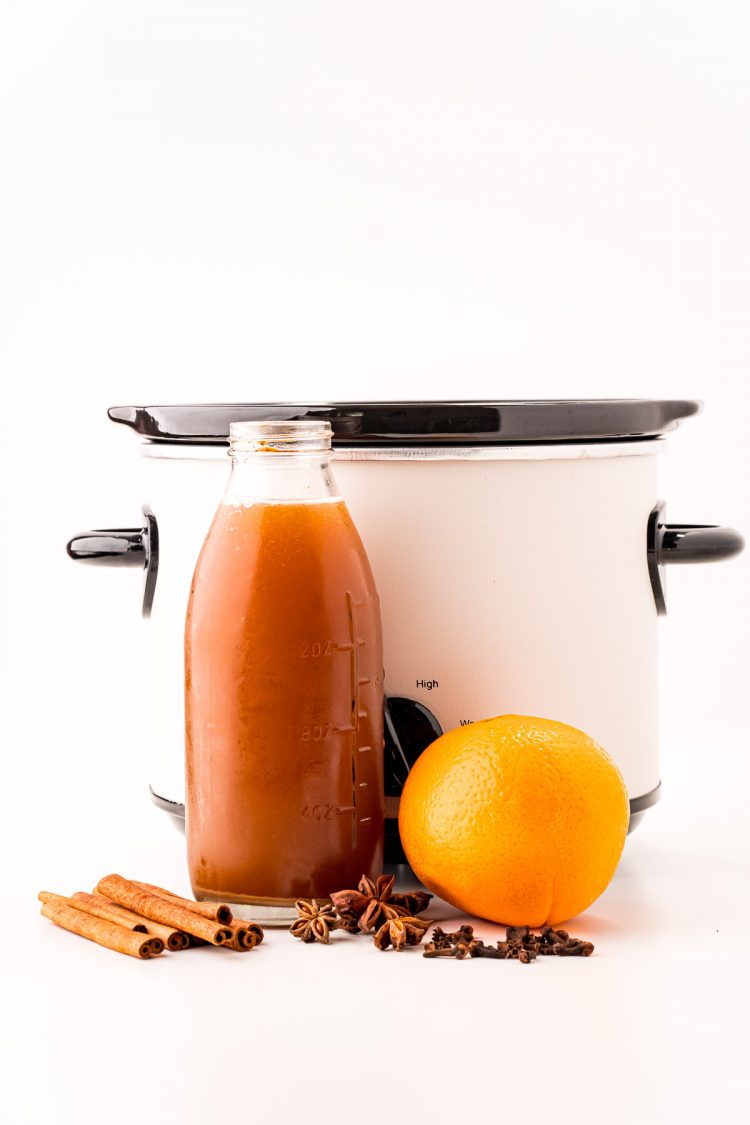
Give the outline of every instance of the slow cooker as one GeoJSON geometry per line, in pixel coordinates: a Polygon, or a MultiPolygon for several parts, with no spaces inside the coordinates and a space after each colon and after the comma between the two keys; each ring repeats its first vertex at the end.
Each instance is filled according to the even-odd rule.
{"type": "Polygon", "coordinates": [[[585,730],[607,749],[622,772],[631,800],[631,828],[658,799],[660,782],[657,730],[657,621],[666,610],[665,569],[669,565],[726,559],[742,551],[743,538],[731,528],[667,523],[656,471],[667,433],[700,410],[700,402],[633,400],[172,405],[113,407],[108,417],[138,434],[142,470],[142,519],[137,526],[84,532],[70,540],[67,553],[77,561],[143,570],[143,612],[150,698],[148,730],[153,750],[152,796],[178,819],[184,813],[183,638],[185,611],[194,564],[226,481],[228,428],[232,421],[326,419],[333,428],[335,474],[367,550],[381,599],[384,635],[386,706],[386,859],[402,859],[395,818],[400,789],[415,758],[443,730],[507,712],[554,718],[585,730]]]}

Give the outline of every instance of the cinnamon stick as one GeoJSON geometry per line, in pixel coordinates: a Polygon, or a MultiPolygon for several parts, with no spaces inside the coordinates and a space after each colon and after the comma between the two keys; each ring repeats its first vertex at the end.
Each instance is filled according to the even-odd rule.
{"type": "MultiPolygon", "coordinates": [[[[126,912],[118,913],[121,909],[112,904],[111,908],[107,907],[104,899],[101,906],[93,900],[93,896],[88,895],[84,892],[76,892],[66,900],[71,905],[85,913],[122,926],[132,931],[142,933],[149,933],[145,920],[126,912]]],[[[46,892],[41,892],[38,896],[39,900],[48,904],[53,903],[62,897],[46,892]]]]}
{"type": "MultiPolygon", "coordinates": [[[[263,941],[264,932],[259,924],[242,920],[234,919],[227,928],[232,932],[232,938],[225,943],[225,947],[238,951],[249,951],[253,949],[263,941]]],[[[207,944],[199,938],[191,937],[190,944],[195,945],[207,944]]]]}
{"type": "Polygon", "coordinates": [[[225,943],[224,948],[238,952],[249,952],[253,947],[242,943],[237,935],[233,935],[231,939],[225,943]]]}
{"type": "MultiPolygon", "coordinates": [[[[239,943],[243,949],[251,949],[263,941],[264,931],[260,925],[240,919],[233,919],[232,913],[228,905],[215,903],[201,902],[186,899],[164,888],[137,880],[136,885],[143,890],[174,903],[178,903],[193,912],[218,921],[227,926],[233,933],[233,940],[226,943],[229,948],[238,948],[238,926],[239,928],[239,943]]],[[[196,944],[201,940],[193,937],[192,944],[196,944]]]]}
{"type": "Polygon", "coordinates": [[[250,930],[248,924],[240,920],[235,920],[229,925],[232,935],[231,941],[227,942],[227,947],[237,951],[244,952],[253,949],[257,943],[256,937],[250,930]]]}
{"type": "Polygon", "coordinates": [[[228,926],[234,920],[230,907],[225,904],[206,902],[199,902],[183,898],[163,888],[147,883],[134,881],[134,885],[149,893],[176,903],[201,916],[228,926]]]}
{"type": "Polygon", "coordinates": [[[254,936],[256,945],[261,944],[264,938],[264,931],[259,924],[251,922],[244,923],[247,927],[250,934],[254,936]]]}
{"type": "Polygon", "coordinates": [[[179,951],[189,946],[189,938],[185,933],[142,916],[118,905],[103,896],[89,894],[85,892],[76,892],[71,898],[73,905],[93,915],[128,927],[141,932],[146,932],[161,939],[166,948],[171,951],[179,951]]]}
{"type": "Polygon", "coordinates": [[[166,897],[162,897],[141,889],[138,885],[113,873],[99,881],[96,888],[97,893],[144,917],[204,939],[216,945],[221,945],[233,939],[231,930],[197,914],[166,897]]]}
{"type": "Polygon", "coordinates": [[[262,942],[264,934],[262,928],[256,923],[249,922],[241,919],[235,919],[228,928],[232,931],[233,939],[230,945],[234,949],[250,950],[262,942]]]}
{"type": "Polygon", "coordinates": [[[164,947],[162,941],[149,935],[135,932],[122,926],[88,914],[72,905],[71,901],[62,896],[53,895],[49,892],[40,892],[40,900],[43,894],[47,900],[42,902],[41,913],[60,927],[84,937],[106,948],[141,959],[147,959],[160,953],[164,947]]]}

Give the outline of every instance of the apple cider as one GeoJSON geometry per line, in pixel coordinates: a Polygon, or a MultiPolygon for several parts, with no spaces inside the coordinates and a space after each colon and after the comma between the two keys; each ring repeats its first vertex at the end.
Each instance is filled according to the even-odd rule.
{"type": "Polygon", "coordinates": [[[272,916],[301,897],[322,897],[381,871],[383,840],[383,690],[382,645],[378,597],[365,550],[329,469],[330,426],[319,422],[233,423],[230,439],[233,472],[200,554],[191,588],[186,625],[186,744],[188,865],[195,898],[264,905],[272,916]]]}

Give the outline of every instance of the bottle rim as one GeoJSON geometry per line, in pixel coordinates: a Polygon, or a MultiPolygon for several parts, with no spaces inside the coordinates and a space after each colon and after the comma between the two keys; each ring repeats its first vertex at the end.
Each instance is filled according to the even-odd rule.
{"type": "Polygon", "coordinates": [[[229,429],[230,454],[298,453],[302,452],[313,453],[331,451],[332,435],[332,428],[329,422],[318,420],[264,420],[232,422],[229,429]]]}

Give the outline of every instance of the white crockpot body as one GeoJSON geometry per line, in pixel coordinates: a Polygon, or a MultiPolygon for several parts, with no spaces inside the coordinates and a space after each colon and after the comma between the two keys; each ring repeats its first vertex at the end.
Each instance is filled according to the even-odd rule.
{"type": "MultiPolygon", "coordinates": [[[[631,799],[647,794],[659,784],[657,733],[657,617],[645,555],[647,520],[657,500],[657,457],[664,440],[581,445],[337,450],[334,471],[370,558],[381,600],[384,629],[386,692],[418,699],[434,713],[444,730],[507,712],[558,719],[588,732],[608,751],[622,771],[631,799]]],[[[143,444],[146,501],[158,520],[160,544],[155,600],[149,621],[154,759],[153,789],[164,797],[183,801],[183,621],[194,564],[230,471],[226,447],[143,444]]]]}

